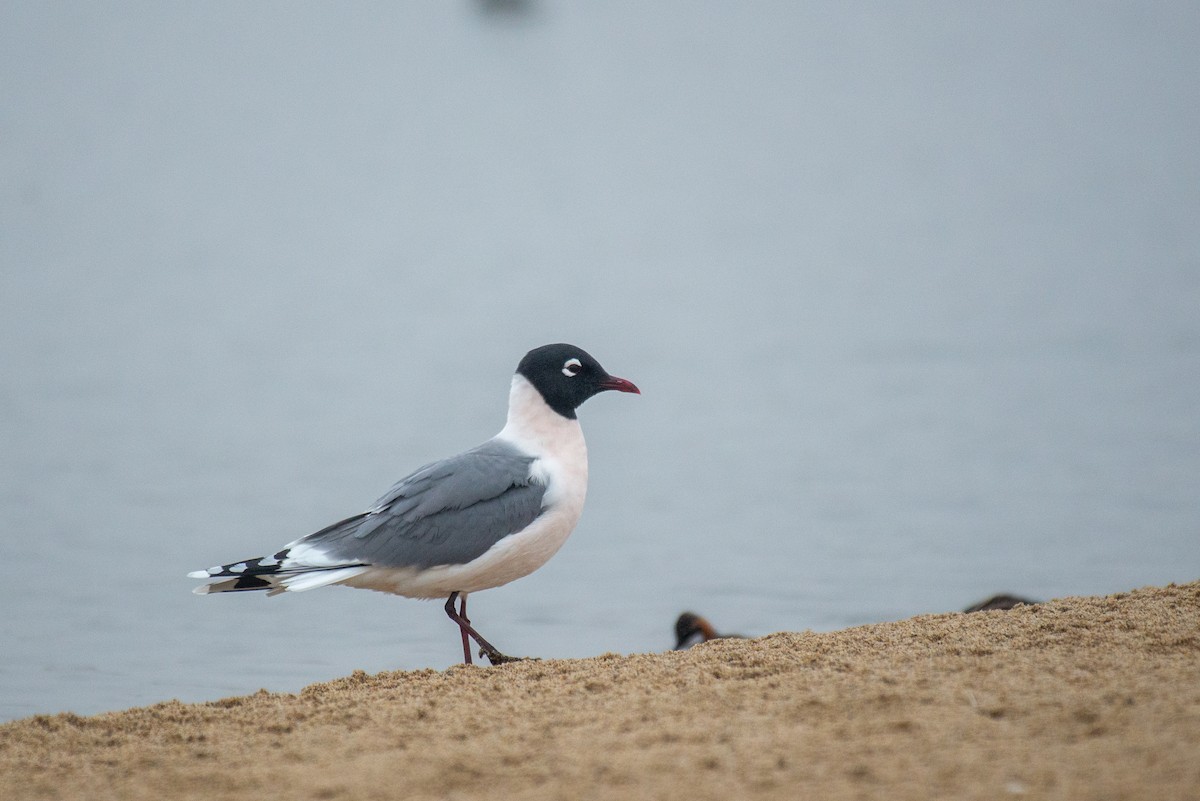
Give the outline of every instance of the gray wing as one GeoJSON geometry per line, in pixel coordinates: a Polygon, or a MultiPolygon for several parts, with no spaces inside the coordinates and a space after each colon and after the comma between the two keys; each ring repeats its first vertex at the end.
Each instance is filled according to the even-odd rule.
{"type": "Polygon", "coordinates": [[[530,467],[534,459],[506,443],[492,440],[470,451],[424,466],[392,487],[368,512],[352,517],[293,543],[314,547],[338,562],[384,566],[425,568],[445,564],[464,564],[478,557],[498,541],[526,527],[540,515],[546,486],[530,477],[530,467]]]}

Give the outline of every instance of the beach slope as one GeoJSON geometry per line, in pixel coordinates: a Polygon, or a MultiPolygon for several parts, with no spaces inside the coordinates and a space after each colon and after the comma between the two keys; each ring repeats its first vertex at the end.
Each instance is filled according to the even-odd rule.
{"type": "Polygon", "coordinates": [[[1010,611],[933,615],[827,633],[781,633],[754,640],[715,641],[689,651],[368,675],[360,673],[291,694],[265,693],[201,704],[168,703],[91,717],[42,715],[0,725],[0,799],[475,799],[959,798],[1166,799],[1200,798],[1200,586],[1199,582],[1090,598],[1066,598],[1010,611]]]}

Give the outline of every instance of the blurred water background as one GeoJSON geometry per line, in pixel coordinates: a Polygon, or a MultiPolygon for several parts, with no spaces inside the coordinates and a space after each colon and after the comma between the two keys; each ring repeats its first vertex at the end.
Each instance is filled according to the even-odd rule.
{"type": "Polygon", "coordinates": [[[186,571],[262,553],[361,509],[413,467],[477,444],[502,426],[509,376],[525,350],[550,341],[573,341],[643,388],[644,396],[600,395],[581,410],[593,472],[587,511],[564,551],[532,577],[472,598],[472,618],[506,652],[561,657],[667,649],[675,615],[690,607],[729,631],[827,630],[960,608],[997,590],[1050,598],[1200,578],[1200,5],[1193,3],[593,3],[514,0],[490,3],[5,3],[0,22],[0,718],[297,688],[359,670],[447,667],[460,657],[459,638],[438,604],[336,588],[266,600],[261,594],[196,598],[186,571]]]}

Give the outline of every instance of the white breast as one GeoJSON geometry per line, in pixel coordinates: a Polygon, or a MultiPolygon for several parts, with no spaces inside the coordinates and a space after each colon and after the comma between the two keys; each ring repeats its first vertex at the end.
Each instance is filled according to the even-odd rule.
{"type": "Polygon", "coordinates": [[[529,574],[541,566],[559,550],[580,519],[586,495],[588,472],[586,444],[578,420],[565,418],[551,409],[528,381],[518,374],[512,382],[507,423],[497,437],[536,457],[531,466],[531,474],[546,485],[542,514],[524,530],[504,538],[479,557],[466,565],[445,565],[422,570],[370,568],[342,583],[350,586],[383,591],[409,597],[431,598],[444,597],[455,591],[467,593],[500,586],[529,574]]]}

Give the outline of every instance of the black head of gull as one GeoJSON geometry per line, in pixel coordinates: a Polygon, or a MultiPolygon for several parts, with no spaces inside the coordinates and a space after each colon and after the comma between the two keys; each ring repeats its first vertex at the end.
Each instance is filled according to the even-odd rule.
{"type": "Polygon", "coordinates": [[[211,582],[194,589],[200,594],[263,590],[272,595],[338,585],[381,591],[414,598],[446,598],[445,612],[460,628],[465,663],[471,663],[471,638],[494,665],[510,660],[479,635],[466,615],[467,594],[503,585],[535,571],[559,549],[579,520],[587,490],[587,451],[575,410],[591,396],[609,390],[641,394],[635,384],[608,374],[590,354],[570,344],[553,344],[531,350],[521,361],[510,388],[507,424],[497,435],[468,451],[425,465],[401,479],[367,509],[285,545],[272,555],[235,562],[188,574],[211,582]]]}
{"type": "Polygon", "coordinates": [[[575,410],[592,396],[607,390],[613,390],[640,394],[640,390],[630,381],[610,375],[589,353],[573,345],[558,343],[535,348],[526,354],[519,364],[516,372],[527,380],[540,394],[550,408],[568,419],[576,419],[575,410]]]}

